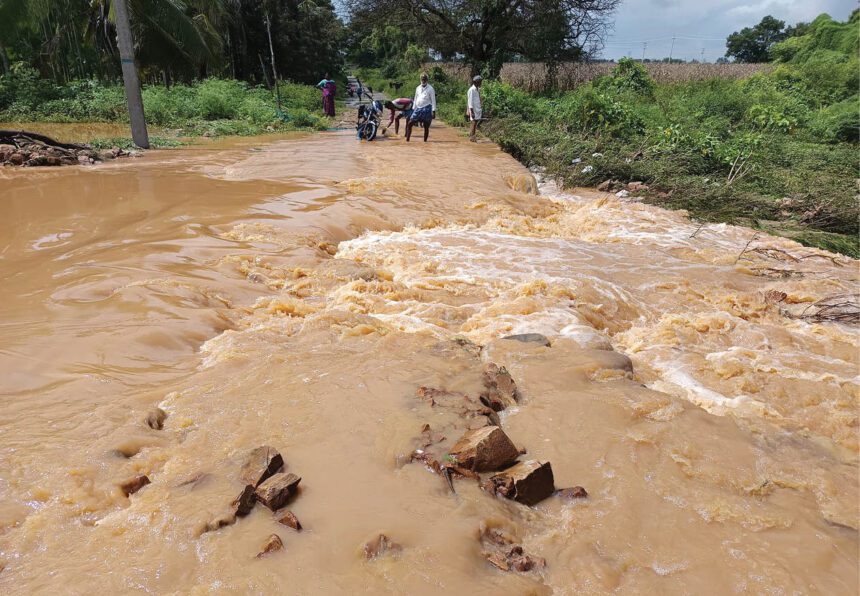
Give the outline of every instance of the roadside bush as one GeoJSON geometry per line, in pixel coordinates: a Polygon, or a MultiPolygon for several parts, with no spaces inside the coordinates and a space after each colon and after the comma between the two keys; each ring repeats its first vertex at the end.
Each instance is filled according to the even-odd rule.
{"type": "Polygon", "coordinates": [[[812,139],[829,143],[846,142],[856,143],[860,142],[860,109],[858,109],[858,100],[854,98],[837,103],[822,109],[813,117],[810,123],[810,131],[812,139]]]}
{"type": "Polygon", "coordinates": [[[635,61],[630,58],[621,58],[618,63],[609,76],[602,78],[597,86],[602,90],[629,91],[638,94],[648,96],[652,96],[654,89],[654,84],[646,69],[642,64],[635,61]]]}
{"type": "MultiPolygon", "coordinates": [[[[259,134],[269,127],[326,129],[328,121],[315,114],[321,110],[320,92],[312,86],[284,82],[280,86],[283,110],[291,118],[287,125],[279,119],[273,93],[263,88],[251,87],[240,81],[213,78],[189,85],[179,84],[168,87],[157,85],[144,87],[142,93],[147,119],[151,125],[176,129],[191,135],[259,134]]],[[[40,79],[33,70],[18,67],[9,75],[0,76],[0,120],[17,121],[80,122],[115,122],[128,120],[124,88],[118,84],[106,84],[93,80],[74,81],[64,86],[40,79]]]]}
{"type": "Polygon", "coordinates": [[[527,121],[534,121],[539,119],[545,114],[541,104],[537,98],[525,92],[514,88],[506,84],[493,81],[489,81],[482,86],[481,92],[484,110],[486,112],[494,117],[502,118],[510,116],[517,116],[527,121]]]}

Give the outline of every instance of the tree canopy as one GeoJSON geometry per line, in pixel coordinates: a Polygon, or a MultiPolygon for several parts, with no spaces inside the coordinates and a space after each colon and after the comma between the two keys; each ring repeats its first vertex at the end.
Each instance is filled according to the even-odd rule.
{"type": "Polygon", "coordinates": [[[774,44],[786,38],[785,22],[768,15],[763,18],[758,24],[752,27],[745,27],[740,31],[732,33],[727,39],[727,49],[726,56],[734,58],[737,62],[758,63],[770,61],[770,50],[774,44]]]}
{"type": "MultiPolygon", "coordinates": [[[[256,82],[265,80],[263,63],[268,61],[269,50],[266,16],[270,18],[274,48],[281,76],[306,83],[318,80],[325,70],[339,71],[342,60],[340,49],[344,26],[336,14],[331,0],[128,0],[136,46],[136,55],[145,79],[186,80],[212,75],[228,76],[256,82]]],[[[0,67],[7,72],[13,62],[22,62],[39,70],[42,75],[60,81],[90,77],[115,78],[120,74],[111,0],[0,0],[0,67]]]]}
{"type": "Polygon", "coordinates": [[[394,41],[403,49],[411,42],[429,47],[447,58],[462,57],[476,71],[483,71],[491,75],[497,74],[503,62],[515,57],[538,61],[554,62],[579,59],[600,49],[604,38],[611,26],[611,17],[622,0],[346,0],[350,14],[352,35],[359,40],[381,36],[394,41]]]}

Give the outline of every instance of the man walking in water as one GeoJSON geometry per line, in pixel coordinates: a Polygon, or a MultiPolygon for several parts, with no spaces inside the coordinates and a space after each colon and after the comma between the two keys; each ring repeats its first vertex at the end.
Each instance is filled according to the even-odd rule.
{"type": "Polygon", "coordinates": [[[427,142],[431,123],[436,114],[436,102],[435,91],[429,83],[429,77],[426,72],[421,74],[421,83],[416,89],[413,102],[413,111],[411,115],[407,120],[405,133],[407,142],[410,140],[412,129],[415,123],[421,123],[424,128],[424,142],[427,142]]]}
{"type": "Polygon", "coordinates": [[[469,89],[467,93],[467,107],[470,124],[470,142],[477,142],[476,136],[478,124],[482,118],[482,107],[480,94],[479,90],[482,83],[482,76],[476,75],[473,79],[473,84],[469,89]]]}

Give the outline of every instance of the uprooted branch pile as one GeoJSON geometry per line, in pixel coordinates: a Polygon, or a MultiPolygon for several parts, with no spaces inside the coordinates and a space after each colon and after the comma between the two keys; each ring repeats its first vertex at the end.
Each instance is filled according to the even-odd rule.
{"type": "Polygon", "coordinates": [[[856,325],[860,324],[860,294],[853,294],[849,293],[829,296],[810,305],[795,317],[800,319],[815,322],[837,322],[845,324],[856,325]]]}
{"type": "Polygon", "coordinates": [[[102,152],[99,152],[88,146],[61,142],[37,133],[25,131],[0,130],[0,165],[27,166],[31,167],[42,166],[53,166],[87,164],[123,156],[128,156],[129,153],[117,148],[102,152]]]}

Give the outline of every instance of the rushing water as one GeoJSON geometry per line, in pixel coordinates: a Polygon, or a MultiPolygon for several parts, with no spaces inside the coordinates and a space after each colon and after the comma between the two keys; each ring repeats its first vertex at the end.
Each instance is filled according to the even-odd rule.
{"type": "Polygon", "coordinates": [[[510,190],[530,174],[491,144],[468,144],[449,129],[434,128],[429,145],[393,139],[358,145],[349,132],[222,142],[88,168],[0,170],[0,304],[0,591],[7,593],[393,593],[397,594],[690,593],[858,593],[858,336],[849,328],[795,317],[818,298],[857,291],[858,263],[739,227],[692,224],[683,214],[594,195],[573,196],[544,184],[541,197],[510,190]],[[419,385],[476,393],[487,361],[507,365],[524,396],[521,405],[502,414],[504,429],[531,457],[552,463],[557,487],[584,485],[590,497],[570,502],[551,498],[532,508],[490,497],[469,480],[457,480],[454,495],[439,476],[407,460],[424,423],[441,424],[443,415],[415,398],[419,385]],[[248,450],[264,443],[277,447],[303,484],[291,507],[306,528],[301,534],[279,525],[262,506],[230,527],[201,534],[201,527],[223,512],[240,487],[237,472],[248,450]],[[504,526],[547,565],[543,573],[503,573],[482,559],[476,531],[482,522],[504,526]],[[360,546],[380,531],[404,546],[399,556],[364,561],[360,546]],[[116,485],[136,474],[147,474],[152,483],[127,499],[116,485]],[[284,539],[285,550],[255,559],[263,540],[274,531],[284,539]],[[546,334],[552,347],[499,339],[521,331],[546,334]],[[163,431],[149,429],[142,420],[156,404],[169,413],[163,431]],[[765,298],[769,289],[786,293],[782,301],[765,298]]]}

